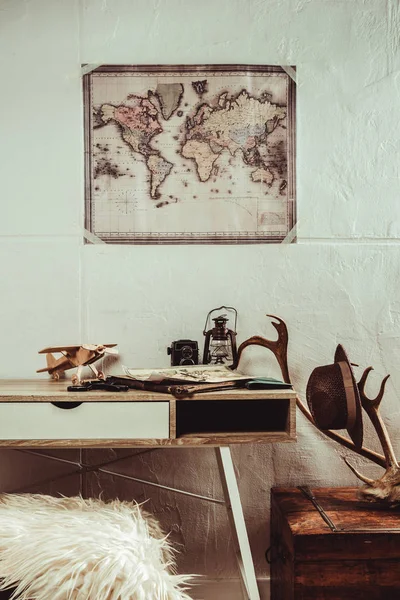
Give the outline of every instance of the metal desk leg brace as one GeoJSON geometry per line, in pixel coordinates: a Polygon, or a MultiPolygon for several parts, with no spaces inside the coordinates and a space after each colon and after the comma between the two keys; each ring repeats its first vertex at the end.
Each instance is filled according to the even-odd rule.
{"type": "MultiPolygon", "coordinates": [[[[224,500],[201,495],[123,474],[103,468],[109,464],[118,462],[128,458],[133,458],[136,454],[111,460],[97,465],[90,466],[83,464],[84,452],[80,450],[79,462],[69,460],[42,453],[36,450],[18,449],[19,452],[35,455],[55,461],[69,464],[79,468],[75,471],[34,484],[28,487],[35,487],[41,483],[46,483],[75,474],[81,476],[81,487],[85,484],[85,477],[87,472],[100,472],[124,479],[159,488],[218,504],[224,504],[227,510],[230,527],[232,534],[243,587],[244,597],[248,600],[260,600],[253,561],[250,548],[237,481],[229,445],[215,448],[216,457],[224,496],[224,500]]],[[[157,450],[156,448],[145,450],[145,452],[157,450]]],[[[10,493],[23,491],[19,489],[10,493]]]]}
{"type": "Polygon", "coordinates": [[[260,600],[253,561],[249,543],[248,536],[238,486],[231,453],[229,446],[215,448],[218,466],[231,530],[233,536],[238,564],[248,600],[260,600]]]}

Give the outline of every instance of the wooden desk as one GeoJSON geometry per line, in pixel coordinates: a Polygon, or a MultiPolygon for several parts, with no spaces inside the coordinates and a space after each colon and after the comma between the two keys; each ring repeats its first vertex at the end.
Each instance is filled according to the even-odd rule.
{"type": "Polygon", "coordinates": [[[295,392],[291,390],[235,390],[211,392],[180,399],[168,394],[132,390],[128,392],[67,392],[68,381],[42,380],[0,380],[0,447],[93,447],[188,446],[214,446],[261,442],[287,442],[295,440],[295,392]]]}
{"type": "Polygon", "coordinates": [[[203,500],[225,503],[236,546],[245,595],[250,600],[260,600],[238,488],[229,445],[248,443],[270,443],[295,441],[295,425],[296,393],[291,390],[232,390],[205,393],[177,400],[173,395],[134,390],[116,393],[94,391],[80,393],[67,391],[68,380],[0,380],[0,447],[15,448],[72,448],[195,447],[214,446],[224,494],[224,501],[198,496],[203,500]]]}

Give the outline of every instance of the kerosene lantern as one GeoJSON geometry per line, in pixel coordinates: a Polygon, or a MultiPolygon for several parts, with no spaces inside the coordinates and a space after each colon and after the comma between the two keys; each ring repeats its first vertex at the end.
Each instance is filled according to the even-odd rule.
{"type": "Polygon", "coordinates": [[[203,364],[220,364],[231,363],[235,360],[237,355],[236,340],[237,311],[234,307],[221,306],[210,311],[207,316],[203,332],[205,339],[203,357],[203,364]],[[235,314],[234,330],[227,328],[228,319],[227,314],[223,313],[211,319],[211,315],[223,310],[230,311],[235,314]],[[214,322],[214,327],[207,329],[211,320],[214,322]]]}

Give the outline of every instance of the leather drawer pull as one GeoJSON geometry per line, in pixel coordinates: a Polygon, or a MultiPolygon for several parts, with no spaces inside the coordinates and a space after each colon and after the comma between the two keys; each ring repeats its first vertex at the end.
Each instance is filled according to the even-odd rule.
{"type": "Polygon", "coordinates": [[[51,402],[51,404],[52,404],[58,408],[64,409],[64,410],[77,408],[78,407],[83,403],[81,402],[51,402]]]}

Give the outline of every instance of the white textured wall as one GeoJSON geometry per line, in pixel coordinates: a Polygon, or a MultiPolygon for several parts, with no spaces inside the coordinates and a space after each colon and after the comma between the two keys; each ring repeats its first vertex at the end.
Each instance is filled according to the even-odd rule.
{"type": "MultiPolygon", "coordinates": [[[[331,362],[336,343],[342,342],[356,363],[375,366],[374,386],[389,371],[392,375],[382,409],[399,452],[400,331],[399,272],[400,267],[399,150],[400,146],[399,11],[397,0],[125,0],[0,0],[0,153],[1,191],[0,245],[1,377],[31,377],[42,362],[36,353],[44,344],[117,340],[124,362],[136,367],[167,365],[166,345],[183,336],[200,340],[205,314],[215,305],[228,304],[238,307],[240,341],[252,334],[274,335],[264,313],[278,314],[286,320],[290,334],[290,364],[295,384],[302,392],[315,365],[331,362]],[[81,63],[229,63],[296,64],[298,69],[298,153],[297,168],[299,243],[291,246],[152,247],[82,246],[81,230],[83,219],[83,168],[81,63]]],[[[340,458],[342,452],[298,417],[298,444],[234,448],[252,546],[260,578],[267,575],[263,555],[268,542],[270,485],[344,485],[357,483],[340,458]]],[[[100,484],[107,494],[151,500],[149,506],[182,545],[180,570],[206,573],[210,577],[237,577],[223,508],[139,486],[93,477],[90,483],[95,491],[100,484]]],[[[184,486],[193,491],[220,495],[212,449],[156,451],[122,463],[120,468],[174,486],[184,486]]],[[[38,467],[14,452],[2,453],[2,490],[18,486],[23,477],[36,478],[38,467]]],[[[259,370],[271,365],[265,353],[252,352],[252,364],[259,370]]],[[[371,476],[377,470],[354,459],[371,476]]]]}

